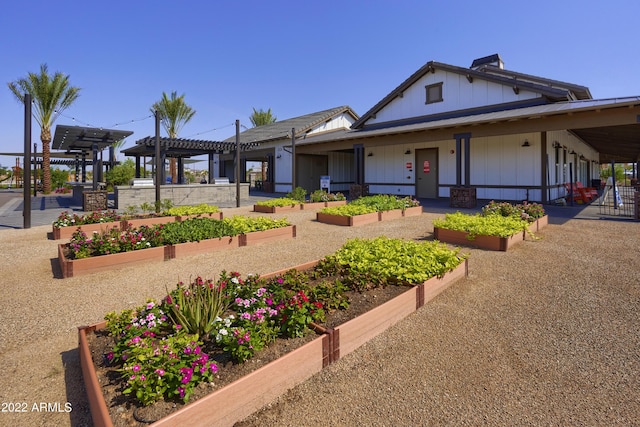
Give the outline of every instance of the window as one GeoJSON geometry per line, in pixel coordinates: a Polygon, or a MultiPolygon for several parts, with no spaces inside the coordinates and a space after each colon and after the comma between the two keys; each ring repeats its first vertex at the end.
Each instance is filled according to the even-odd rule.
{"type": "Polygon", "coordinates": [[[443,82],[425,86],[426,92],[426,104],[434,103],[443,101],[442,90],[443,82]]]}

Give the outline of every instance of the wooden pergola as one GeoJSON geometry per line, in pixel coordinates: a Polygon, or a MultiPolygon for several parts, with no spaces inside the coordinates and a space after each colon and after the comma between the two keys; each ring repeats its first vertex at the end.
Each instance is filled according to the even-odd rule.
{"type": "MultiPolygon", "coordinates": [[[[208,157],[209,183],[214,179],[214,154],[233,153],[239,148],[240,151],[248,151],[258,146],[258,143],[240,143],[239,147],[233,142],[214,141],[176,138],[161,137],[159,139],[160,151],[160,164],[164,165],[167,158],[176,158],[178,163],[177,182],[182,183],[184,175],[184,159],[207,154],[208,157]]],[[[135,142],[134,146],[121,151],[126,156],[135,157],[136,167],[136,177],[140,178],[140,173],[141,159],[148,157],[155,158],[156,154],[156,137],[148,136],[135,142]]],[[[158,181],[161,185],[165,183],[164,166],[160,171],[160,178],[158,181]]]]}

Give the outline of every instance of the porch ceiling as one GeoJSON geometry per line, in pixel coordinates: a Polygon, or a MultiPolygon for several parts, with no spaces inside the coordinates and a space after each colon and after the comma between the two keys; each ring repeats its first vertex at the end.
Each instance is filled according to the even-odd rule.
{"type": "Polygon", "coordinates": [[[621,162],[634,162],[640,160],[640,124],[631,124],[629,125],[607,126],[601,127],[576,129],[572,129],[572,132],[600,153],[600,163],[608,163],[612,161],[621,162]]]}

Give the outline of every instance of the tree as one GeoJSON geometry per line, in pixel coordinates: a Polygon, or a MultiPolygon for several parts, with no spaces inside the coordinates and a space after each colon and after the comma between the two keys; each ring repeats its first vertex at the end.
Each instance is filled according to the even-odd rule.
{"type": "Polygon", "coordinates": [[[69,181],[69,172],[61,169],[56,168],[52,168],[54,169],[51,169],[51,177],[52,183],[55,188],[59,188],[64,187],[65,183],[69,181]]]}
{"type": "Polygon", "coordinates": [[[46,195],[51,192],[50,145],[52,138],[51,129],[57,117],[79,97],[80,88],[70,86],[69,76],[59,72],[49,75],[47,64],[41,64],[39,74],[29,72],[27,77],[8,83],[9,88],[19,102],[24,103],[24,97],[27,93],[31,95],[34,105],[33,115],[41,130],[40,138],[42,143],[43,155],[43,191],[46,195]]]}
{"type": "Polygon", "coordinates": [[[277,121],[277,117],[273,116],[270,108],[266,111],[262,110],[264,109],[257,110],[254,106],[252,115],[250,116],[250,120],[254,127],[256,127],[274,123],[277,121]]]}
{"type": "Polygon", "coordinates": [[[111,168],[105,175],[106,183],[112,186],[121,185],[125,185],[129,183],[129,181],[135,177],[135,163],[132,158],[128,158],[122,163],[111,168]]]}
{"type": "MultiPolygon", "coordinates": [[[[185,95],[177,96],[177,92],[173,91],[169,98],[165,92],[163,92],[161,100],[153,104],[151,108],[152,113],[158,110],[162,125],[170,138],[177,138],[180,129],[195,115],[196,111],[191,108],[184,100],[185,95]]],[[[170,158],[170,171],[173,183],[177,183],[176,158],[170,158]]]]}

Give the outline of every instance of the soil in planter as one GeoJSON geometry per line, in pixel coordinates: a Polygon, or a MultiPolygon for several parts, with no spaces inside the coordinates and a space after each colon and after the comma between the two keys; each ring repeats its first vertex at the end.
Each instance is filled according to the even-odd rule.
{"type": "MultiPolygon", "coordinates": [[[[141,427],[167,416],[185,406],[181,401],[174,402],[160,401],[146,407],[141,405],[133,398],[121,393],[124,383],[119,381],[120,376],[116,369],[105,365],[102,356],[112,350],[113,340],[104,329],[87,335],[88,342],[98,379],[113,423],[115,427],[141,427]]],[[[201,398],[214,391],[221,388],[316,338],[316,334],[310,331],[305,337],[290,339],[279,338],[266,348],[256,353],[253,358],[241,364],[233,363],[225,354],[205,345],[205,350],[217,362],[219,369],[213,384],[200,384],[192,394],[189,403],[201,398]]],[[[348,310],[338,310],[327,313],[325,327],[332,328],[344,323],[390,300],[408,290],[408,286],[389,286],[382,288],[378,288],[361,293],[351,291],[346,293],[349,298],[350,304],[348,310]]]]}

